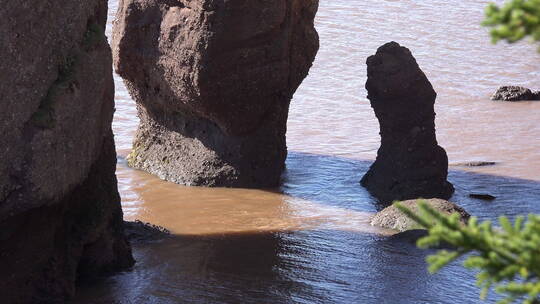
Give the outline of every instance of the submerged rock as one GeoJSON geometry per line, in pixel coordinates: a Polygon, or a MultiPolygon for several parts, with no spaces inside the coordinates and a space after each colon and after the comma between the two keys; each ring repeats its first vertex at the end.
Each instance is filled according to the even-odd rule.
{"type": "Polygon", "coordinates": [[[436,97],[436,93],[409,50],[392,41],[379,48],[374,56],[369,57],[367,61],[368,69],[368,79],[366,85],[369,99],[380,124],[381,145],[378,151],[377,159],[363,178],[361,182],[364,187],[382,203],[390,203],[395,200],[406,200],[420,197],[449,199],[454,191],[454,187],[447,181],[448,167],[448,159],[445,150],[437,144],[435,132],[435,118],[434,105],[436,97]]]}
{"type": "Polygon", "coordinates": [[[155,225],[137,220],[133,222],[124,222],[124,230],[126,238],[133,244],[140,243],[145,243],[163,239],[171,235],[170,231],[163,227],[155,225]]]}
{"type": "MultiPolygon", "coordinates": [[[[392,205],[377,213],[371,221],[371,225],[383,228],[396,230],[401,232],[409,230],[416,230],[422,228],[414,221],[400,211],[399,209],[392,205]]],[[[416,199],[401,202],[401,204],[416,213],[419,211],[418,204],[420,202],[425,202],[432,208],[444,214],[449,214],[458,213],[463,223],[467,222],[470,216],[464,209],[453,203],[442,199],[416,199]]]]}
{"type": "Polygon", "coordinates": [[[492,201],[496,199],[496,197],[492,195],[488,194],[478,193],[472,193],[468,195],[471,198],[488,201],[492,201]]]}
{"type": "Polygon", "coordinates": [[[498,164],[497,162],[487,161],[470,161],[468,162],[460,162],[451,164],[451,166],[472,167],[478,167],[493,166],[498,164]]]}
{"type": "Polygon", "coordinates": [[[0,243],[0,292],[2,303],[61,303],[75,293],[75,280],[96,276],[131,266],[133,262],[130,247],[123,234],[122,214],[115,173],[116,157],[111,126],[114,108],[114,93],[111,52],[104,33],[107,10],[107,0],[39,1],[21,0],[4,2],[0,11],[0,94],[2,101],[0,116],[0,243]]]}
{"type": "MultiPolygon", "coordinates": [[[[416,247],[418,240],[429,235],[428,231],[424,229],[413,229],[397,233],[387,238],[388,241],[395,243],[401,244],[405,243],[416,247]]],[[[439,245],[434,247],[430,247],[430,249],[434,249],[441,250],[443,249],[448,250],[454,250],[457,248],[449,243],[442,241],[439,245]]]]}
{"type": "Polygon", "coordinates": [[[527,88],[518,86],[502,86],[493,94],[491,98],[492,100],[511,101],[539,100],[540,100],[540,91],[534,91],[534,92],[527,88]]]}
{"type": "Polygon", "coordinates": [[[279,184],[287,153],[285,137],[289,104],[294,92],[308,73],[318,49],[318,36],[314,28],[314,19],[319,0],[247,0],[229,1],[207,0],[123,0],[120,4],[113,36],[115,69],[124,79],[131,94],[137,103],[140,122],[133,148],[128,160],[130,166],[147,171],[169,181],[187,185],[242,187],[273,187],[279,184]]]}

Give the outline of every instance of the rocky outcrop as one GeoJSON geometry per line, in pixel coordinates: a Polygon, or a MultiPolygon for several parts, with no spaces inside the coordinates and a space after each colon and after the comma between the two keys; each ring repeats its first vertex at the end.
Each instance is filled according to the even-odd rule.
{"type": "Polygon", "coordinates": [[[113,37],[113,54],[117,73],[123,77],[132,96],[137,103],[141,121],[128,162],[130,166],[147,171],[169,181],[187,185],[242,187],[273,187],[279,184],[287,152],[285,137],[289,104],[293,94],[307,74],[318,49],[318,36],[314,28],[314,18],[319,0],[236,0],[232,1],[212,0],[124,0],[120,2],[113,37]]]}
{"type": "Polygon", "coordinates": [[[436,93],[409,50],[392,41],[379,48],[374,56],[369,57],[367,61],[368,71],[368,79],[366,85],[369,99],[380,124],[381,145],[378,151],[377,159],[363,178],[361,182],[381,203],[389,203],[395,200],[406,200],[420,197],[449,199],[453,193],[454,187],[447,181],[448,167],[448,159],[445,150],[437,144],[435,132],[435,118],[434,105],[436,97],[436,93]]]}
{"type": "Polygon", "coordinates": [[[540,100],[540,91],[531,91],[530,89],[518,86],[502,86],[493,94],[491,98],[492,100],[509,101],[515,101],[536,100],[540,100]]]}
{"type": "Polygon", "coordinates": [[[111,126],[114,104],[111,52],[104,35],[107,7],[107,0],[39,1],[22,0],[3,3],[0,12],[0,96],[2,103],[0,114],[0,219],[0,292],[3,303],[58,303],[74,294],[76,280],[95,276],[130,266],[133,262],[129,245],[123,236],[122,215],[115,174],[116,157],[111,126]]]}
{"type": "MultiPolygon", "coordinates": [[[[386,208],[375,215],[371,221],[371,225],[383,228],[395,230],[402,232],[410,230],[421,229],[421,227],[415,221],[411,219],[394,206],[393,205],[386,208]]],[[[454,203],[439,199],[430,199],[428,200],[422,199],[410,200],[401,202],[401,204],[415,213],[419,213],[418,203],[423,202],[432,208],[440,212],[447,215],[455,213],[459,214],[462,223],[466,223],[470,217],[470,216],[465,210],[454,203]]]]}

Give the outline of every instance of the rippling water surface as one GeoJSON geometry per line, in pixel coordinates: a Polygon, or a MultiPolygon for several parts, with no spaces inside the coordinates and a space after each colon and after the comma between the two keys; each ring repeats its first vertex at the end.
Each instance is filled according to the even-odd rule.
{"type": "MultiPolygon", "coordinates": [[[[479,303],[472,274],[455,265],[434,276],[427,273],[424,261],[426,253],[415,248],[411,243],[369,226],[370,216],[377,210],[372,197],[357,183],[375,157],[379,143],[378,124],[365,96],[366,60],[383,43],[394,40],[410,48],[438,93],[436,108],[438,140],[448,153],[451,164],[468,161],[496,161],[496,166],[468,169],[451,165],[450,179],[458,189],[452,200],[483,219],[495,219],[502,214],[511,216],[540,210],[540,102],[503,103],[490,101],[489,96],[499,85],[514,84],[540,89],[540,58],[533,45],[490,45],[486,29],[479,27],[487,1],[400,0],[322,0],[316,22],[321,42],[321,48],[310,74],[293,99],[288,126],[289,155],[284,185],[272,191],[254,190],[188,188],[165,182],[145,173],[129,169],[125,162],[137,124],[135,106],[120,79],[116,77],[116,113],[114,127],[119,157],[118,176],[126,219],[140,219],[167,227],[174,233],[173,239],[133,248],[138,262],[132,271],[117,275],[96,286],[82,288],[75,303],[479,303]],[[484,192],[498,196],[496,201],[488,203],[467,198],[469,192],[484,192]]],[[[110,6],[110,23],[118,5],[112,0],[110,6]]],[[[495,302],[492,294],[488,303],[495,302]]]]}

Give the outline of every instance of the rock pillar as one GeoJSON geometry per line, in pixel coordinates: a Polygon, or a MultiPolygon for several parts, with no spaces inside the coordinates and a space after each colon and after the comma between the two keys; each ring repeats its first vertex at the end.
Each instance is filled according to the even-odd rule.
{"type": "Polygon", "coordinates": [[[285,135],[289,104],[295,91],[306,76],[318,49],[318,36],[314,28],[314,19],[319,0],[177,0],[122,0],[120,4],[114,31],[113,46],[115,69],[123,78],[138,107],[140,123],[128,162],[130,166],[156,175],[163,179],[185,185],[239,187],[273,187],[279,185],[287,153],[285,135]]]}
{"type": "Polygon", "coordinates": [[[394,42],[381,46],[375,55],[368,58],[367,62],[368,76],[366,87],[371,105],[380,124],[381,145],[378,151],[377,159],[363,178],[361,182],[375,197],[383,203],[390,203],[395,200],[403,200],[419,198],[439,198],[446,199],[450,198],[454,190],[452,184],[447,181],[448,167],[448,159],[445,150],[437,144],[435,132],[435,118],[434,105],[436,97],[436,93],[409,50],[394,42]]]}

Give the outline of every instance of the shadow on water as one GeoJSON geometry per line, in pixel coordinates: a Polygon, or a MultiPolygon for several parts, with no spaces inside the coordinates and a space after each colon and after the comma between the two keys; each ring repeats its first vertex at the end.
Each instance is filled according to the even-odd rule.
{"type": "Polygon", "coordinates": [[[474,279],[472,275],[455,264],[434,276],[428,275],[424,262],[427,252],[417,249],[410,242],[371,235],[337,231],[303,231],[299,232],[245,234],[191,237],[175,236],[155,244],[139,245],[133,249],[138,262],[132,271],[123,273],[110,278],[96,286],[82,288],[76,303],[258,303],[473,303],[478,303],[478,292],[473,283],[474,279]]]}
{"type": "MultiPolygon", "coordinates": [[[[361,211],[375,212],[383,207],[364,188],[359,185],[360,180],[370,167],[373,161],[358,160],[333,156],[291,152],[287,161],[287,170],[284,176],[284,184],[281,189],[284,194],[323,204],[361,211]]],[[[457,203],[472,214],[482,219],[496,219],[501,215],[513,216],[530,213],[540,213],[540,182],[538,181],[484,174],[475,172],[454,170],[450,167],[449,178],[456,188],[456,192],[450,200],[457,203]],[[470,193],[484,193],[493,195],[498,198],[491,202],[469,198],[470,193]]]]}
{"type": "MultiPolygon", "coordinates": [[[[418,250],[411,241],[399,238],[337,229],[310,229],[295,231],[209,234],[196,236],[174,235],[164,241],[134,246],[134,253],[138,263],[132,270],[109,278],[95,286],[81,288],[75,303],[323,303],[479,303],[477,289],[474,285],[474,275],[458,265],[452,265],[436,275],[428,275],[424,260],[429,251],[418,250]]],[[[363,173],[367,171],[370,162],[327,156],[291,152],[289,156],[283,191],[287,195],[335,207],[364,211],[375,211],[374,200],[358,183],[363,173]]],[[[539,213],[540,182],[458,171],[451,171],[450,180],[458,187],[453,200],[481,219],[495,219],[502,214],[511,216],[533,212],[539,213]],[[468,198],[468,193],[473,192],[486,192],[498,197],[489,203],[468,198]]],[[[494,303],[496,299],[492,293],[486,303],[494,303]]]]}

